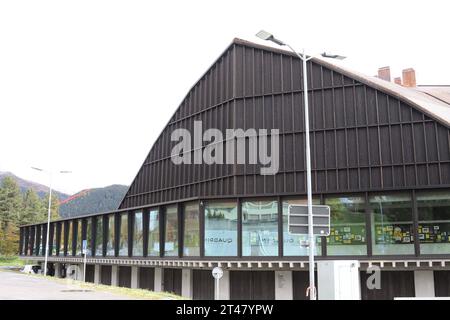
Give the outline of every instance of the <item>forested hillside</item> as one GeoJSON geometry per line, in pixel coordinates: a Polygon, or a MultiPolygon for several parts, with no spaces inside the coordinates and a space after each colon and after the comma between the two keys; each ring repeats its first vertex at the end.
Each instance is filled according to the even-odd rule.
{"type": "Polygon", "coordinates": [[[60,206],[60,213],[61,217],[71,217],[80,216],[93,213],[98,213],[115,210],[119,205],[129,187],[122,185],[112,185],[107,187],[86,190],[79,193],[79,196],[75,195],[67,199],[67,202],[63,201],[60,206]]]}

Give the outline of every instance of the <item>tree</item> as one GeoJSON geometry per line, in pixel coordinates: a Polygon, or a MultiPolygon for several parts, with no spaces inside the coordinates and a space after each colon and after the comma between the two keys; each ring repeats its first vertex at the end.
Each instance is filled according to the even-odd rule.
{"type": "Polygon", "coordinates": [[[17,230],[17,226],[20,224],[21,220],[22,198],[19,187],[14,179],[10,177],[5,177],[1,183],[0,192],[0,254],[9,254],[17,252],[19,236],[17,230]]]}
{"type": "MultiPolygon", "coordinates": [[[[59,211],[59,202],[60,202],[57,196],[53,194],[52,193],[51,204],[51,219],[52,221],[60,218],[59,211]]],[[[42,205],[45,209],[44,212],[44,217],[39,221],[37,222],[43,222],[47,221],[48,209],[48,204],[49,194],[47,193],[42,199],[42,205]]]]}
{"type": "Polygon", "coordinates": [[[30,224],[39,222],[45,219],[45,207],[43,203],[37,194],[33,189],[28,189],[25,193],[23,197],[23,203],[21,217],[21,224],[30,224]]]}

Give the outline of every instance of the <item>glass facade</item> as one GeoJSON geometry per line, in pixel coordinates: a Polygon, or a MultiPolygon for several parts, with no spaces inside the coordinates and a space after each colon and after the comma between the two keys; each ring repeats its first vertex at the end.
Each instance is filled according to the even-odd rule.
{"type": "Polygon", "coordinates": [[[373,196],[369,197],[369,203],[371,212],[372,238],[372,245],[373,255],[403,255],[414,254],[414,249],[412,204],[412,200],[410,194],[389,194],[373,196]]]}
{"type": "Polygon", "coordinates": [[[166,207],[165,232],[165,243],[164,256],[178,256],[178,213],[177,206],[172,206],[166,207]]]}
{"type": "Polygon", "coordinates": [[[70,220],[67,226],[68,227],[66,231],[68,235],[67,240],[67,254],[68,256],[72,256],[73,254],[73,222],[71,221],[70,220]]]}
{"type": "Polygon", "coordinates": [[[205,216],[205,230],[204,235],[205,256],[237,256],[238,245],[237,236],[238,231],[237,230],[237,205],[236,201],[212,201],[206,203],[204,208],[205,216]]]}
{"type": "Polygon", "coordinates": [[[106,256],[115,256],[115,215],[111,213],[108,217],[107,239],[106,256]]]}
{"type": "Polygon", "coordinates": [[[185,205],[184,210],[184,225],[183,256],[200,256],[200,234],[199,211],[199,202],[191,203],[185,205]]]}
{"type": "Polygon", "coordinates": [[[103,217],[101,216],[97,216],[95,219],[96,223],[95,238],[95,255],[98,256],[103,256],[103,217]]]}
{"type": "Polygon", "coordinates": [[[65,222],[61,222],[60,224],[61,228],[60,237],[60,243],[59,254],[60,256],[64,255],[65,240],[66,228],[66,224],[65,222]]]}
{"type": "Polygon", "coordinates": [[[366,217],[365,210],[365,197],[331,197],[325,199],[325,205],[330,206],[330,225],[330,236],[327,237],[327,255],[367,255],[366,217]]]}
{"type": "Polygon", "coordinates": [[[88,256],[92,256],[92,218],[87,218],[86,221],[86,236],[87,244],[86,253],[88,256]]]}
{"type": "Polygon", "coordinates": [[[139,211],[134,213],[133,226],[133,241],[132,252],[133,250],[132,256],[143,256],[143,215],[141,211],[139,211]]]}
{"type": "Polygon", "coordinates": [[[149,212],[149,216],[148,237],[148,256],[159,256],[160,254],[160,229],[159,231],[160,226],[159,211],[156,209],[151,209],[149,212]]]}
{"type": "Polygon", "coordinates": [[[77,221],[77,233],[76,240],[77,238],[76,244],[77,242],[76,250],[76,254],[77,256],[81,256],[82,254],[82,242],[84,239],[83,240],[82,228],[82,224],[83,224],[81,219],[80,219],[78,220],[77,221]]]}
{"type": "MultiPolygon", "coordinates": [[[[291,199],[283,201],[283,252],[284,256],[307,256],[309,253],[309,247],[301,246],[301,242],[309,240],[307,235],[293,235],[289,234],[288,229],[288,211],[289,205],[307,205],[306,197],[302,199],[291,199]]],[[[315,255],[322,255],[321,242],[321,237],[316,237],[315,255]]],[[[320,199],[313,197],[313,205],[320,205],[320,199]]]]}
{"type": "Polygon", "coordinates": [[[243,256],[278,256],[278,201],[248,201],[242,203],[242,252],[243,256]]]}
{"type": "MultiPolygon", "coordinates": [[[[87,254],[92,255],[91,245],[95,248],[95,255],[101,257],[104,249],[107,256],[114,256],[117,247],[119,256],[127,256],[132,245],[132,256],[139,256],[160,257],[160,239],[164,240],[164,256],[171,257],[198,257],[203,250],[206,257],[237,257],[240,248],[244,257],[277,257],[282,244],[284,257],[307,257],[309,248],[304,243],[308,235],[290,235],[288,231],[288,209],[290,205],[307,205],[306,198],[283,197],[281,205],[274,199],[242,199],[240,211],[237,199],[215,200],[205,200],[201,206],[198,201],[183,203],[182,215],[178,211],[179,204],[164,207],[164,226],[160,222],[159,208],[140,210],[133,213],[116,213],[89,218],[52,222],[50,226],[50,255],[80,256],[84,237],[87,242],[87,254]],[[283,244],[279,243],[278,230],[282,231],[283,244]],[[242,238],[238,244],[239,226],[241,226],[242,238]],[[204,218],[204,233],[200,228],[204,218]],[[180,251],[180,236],[184,245],[180,251]],[[205,241],[199,241],[203,232],[205,241]],[[242,214],[239,225],[238,211],[242,214]],[[200,249],[203,242],[204,250],[200,249]]],[[[399,192],[327,196],[322,195],[322,204],[330,206],[331,212],[330,236],[316,238],[316,256],[367,256],[371,244],[372,256],[396,256],[415,255],[415,250],[420,249],[420,255],[448,255],[450,251],[450,189],[437,191],[416,191],[413,199],[413,192],[399,192]],[[418,238],[418,246],[413,243],[418,238]],[[326,246],[326,252],[321,251],[326,246]]],[[[43,256],[45,252],[46,225],[42,223],[20,229],[20,239],[22,254],[38,255],[43,256]]],[[[317,196],[313,201],[314,205],[321,204],[317,196]]]]}
{"type": "Polygon", "coordinates": [[[120,231],[119,250],[119,256],[128,256],[128,213],[122,213],[120,216],[120,231]]]}
{"type": "Polygon", "coordinates": [[[440,192],[424,192],[416,194],[418,214],[418,234],[421,254],[450,254],[450,191],[442,191],[440,192]]]}
{"type": "Polygon", "coordinates": [[[57,223],[51,223],[50,225],[50,229],[52,241],[51,242],[51,249],[49,252],[52,256],[56,256],[57,250],[57,223]]]}

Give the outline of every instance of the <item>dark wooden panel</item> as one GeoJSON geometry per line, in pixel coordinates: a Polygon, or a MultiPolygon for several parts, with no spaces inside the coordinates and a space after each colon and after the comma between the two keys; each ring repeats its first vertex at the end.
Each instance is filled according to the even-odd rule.
{"type": "Polygon", "coordinates": [[[126,287],[131,288],[131,267],[129,266],[120,266],[119,269],[119,287],[126,287]]]}
{"type": "MultiPolygon", "coordinates": [[[[293,299],[296,300],[309,300],[309,296],[306,296],[306,291],[309,286],[309,272],[307,271],[293,271],[292,275],[293,287],[293,299]]],[[[318,281],[317,272],[315,272],[316,288],[318,287],[318,281]]]]}
{"type": "Polygon", "coordinates": [[[177,294],[177,295],[181,295],[182,275],[182,270],[180,269],[165,268],[163,271],[163,290],[167,292],[171,292],[177,294]]]}
{"type": "Polygon", "coordinates": [[[415,297],[414,275],[414,271],[381,271],[381,289],[368,289],[366,283],[369,276],[371,276],[364,271],[360,271],[361,287],[361,296],[362,300],[391,300],[397,297],[415,297]]]}
{"type": "Polygon", "coordinates": [[[435,296],[438,297],[450,297],[450,271],[434,271],[434,276],[435,296]]]}
{"type": "Polygon", "coordinates": [[[102,265],[100,268],[100,274],[101,272],[100,280],[101,284],[107,285],[111,285],[112,273],[112,266],[110,266],[102,265]]]}
{"type": "Polygon", "coordinates": [[[139,270],[139,287],[142,289],[147,289],[153,291],[154,289],[154,268],[150,268],[142,267],[139,270]]]}
{"type": "Polygon", "coordinates": [[[214,300],[214,279],[212,276],[211,270],[193,270],[193,300],[214,300]]]}
{"type": "Polygon", "coordinates": [[[275,276],[273,271],[230,271],[230,298],[233,300],[271,300],[275,299],[275,276]]]}
{"type": "Polygon", "coordinates": [[[95,266],[93,265],[87,264],[86,267],[86,278],[85,276],[86,282],[90,282],[92,283],[94,282],[95,270],[95,266]]]}

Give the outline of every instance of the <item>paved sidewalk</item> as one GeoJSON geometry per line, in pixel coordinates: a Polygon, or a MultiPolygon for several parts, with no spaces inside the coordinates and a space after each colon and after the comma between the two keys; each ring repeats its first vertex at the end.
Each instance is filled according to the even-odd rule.
{"type": "Polygon", "coordinates": [[[0,300],[128,300],[133,299],[128,296],[124,296],[113,293],[93,290],[84,288],[77,285],[52,280],[8,271],[0,271],[0,300]]]}

